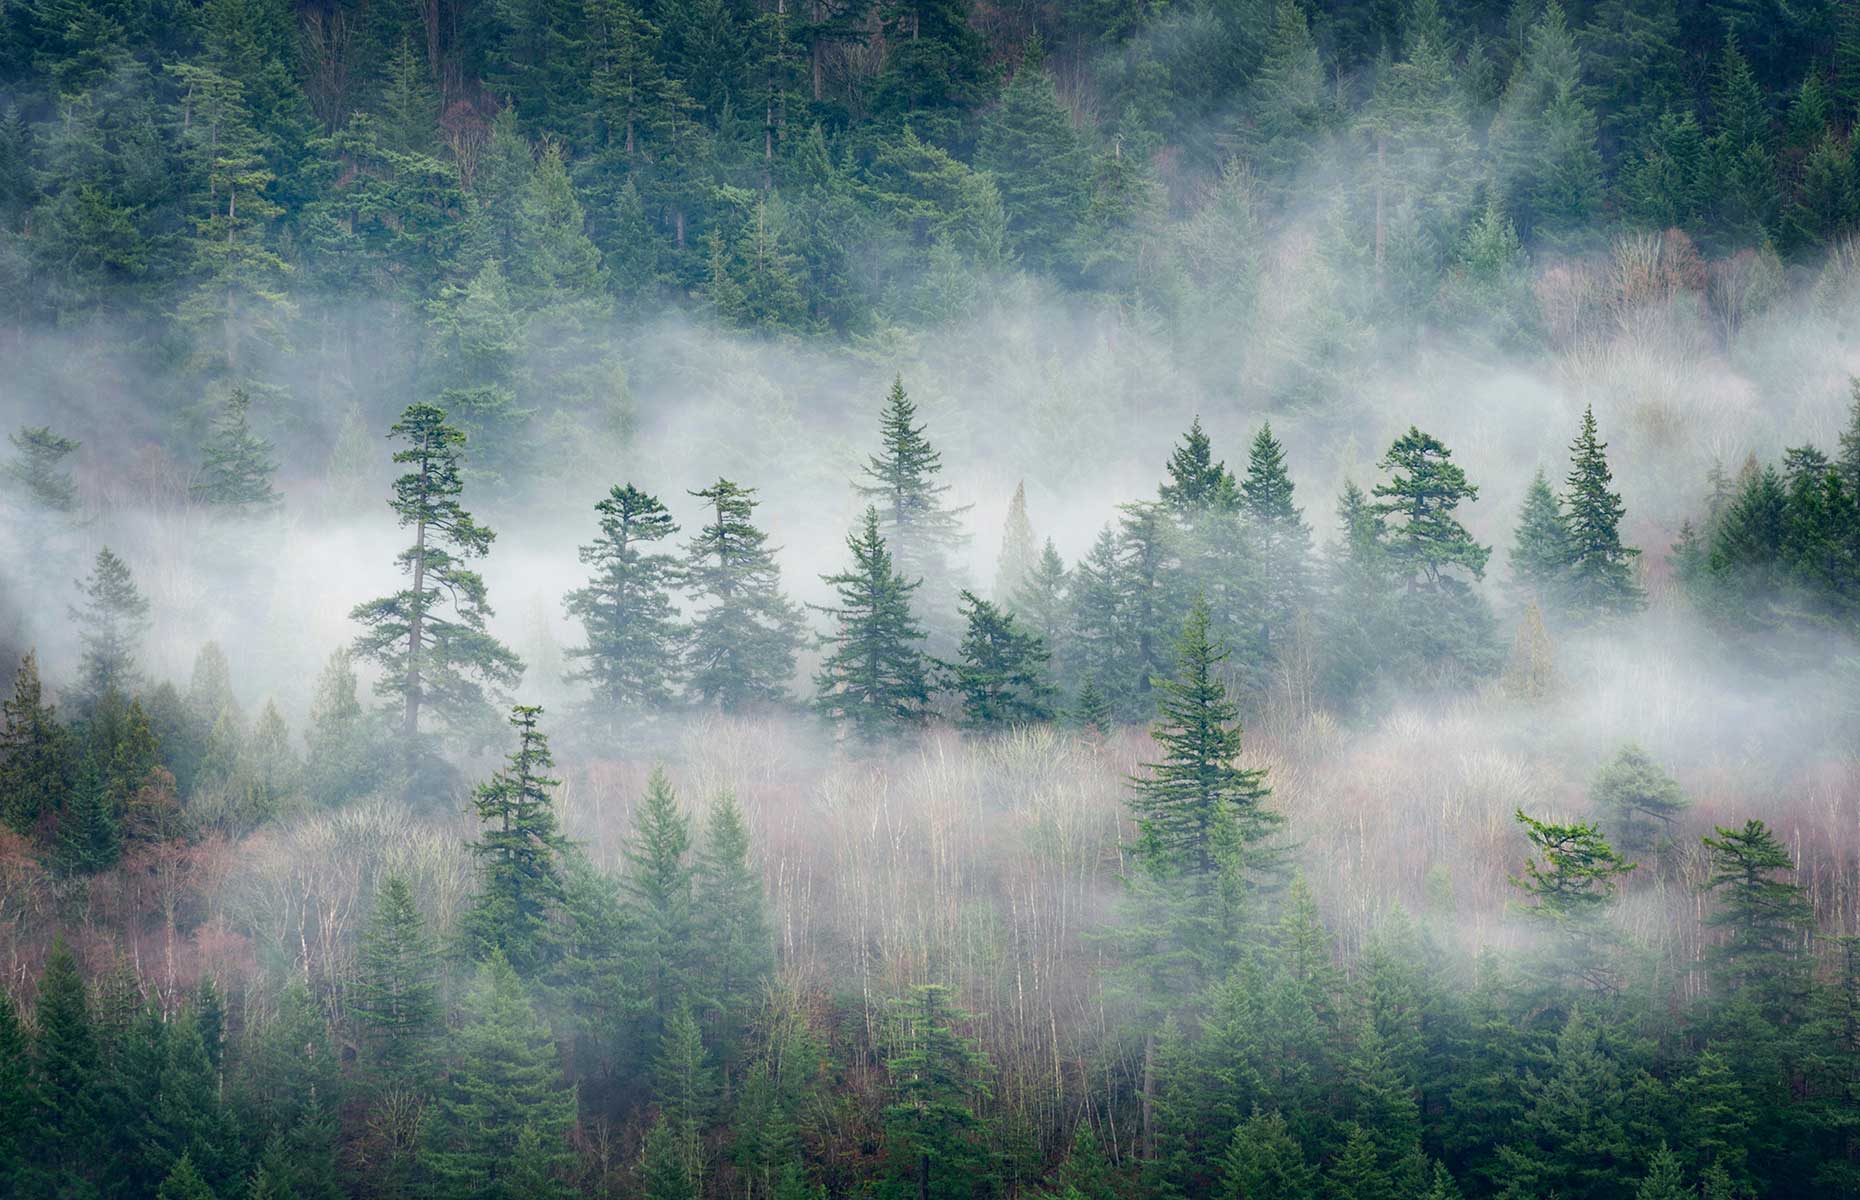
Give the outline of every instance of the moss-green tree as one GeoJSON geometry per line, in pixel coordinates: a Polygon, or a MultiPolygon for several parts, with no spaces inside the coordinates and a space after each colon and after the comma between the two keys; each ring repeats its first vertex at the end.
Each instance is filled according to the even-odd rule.
{"type": "Polygon", "coordinates": [[[820,607],[835,627],[821,639],[826,652],[816,679],[816,709],[867,742],[924,721],[928,714],[930,663],[917,644],[926,636],[911,613],[910,598],[922,580],[908,580],[893,567],[893,556],[882,534],[877,509],[868,505],[860,525],[846,540],[853,561],[844,571],[821,578],[838,593],[838,604],[820,607]]]}

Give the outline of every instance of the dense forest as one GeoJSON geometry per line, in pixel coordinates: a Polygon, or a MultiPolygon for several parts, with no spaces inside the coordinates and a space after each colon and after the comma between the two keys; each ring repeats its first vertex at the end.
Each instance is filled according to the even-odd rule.
{"type": "Polygon", "coordinates": [[[0,675],[0,1197],[159,1200],[1681,1200],[1860,1197],[1860,91],[1860,1],[1109,0],[0,0],[0,675]]]}

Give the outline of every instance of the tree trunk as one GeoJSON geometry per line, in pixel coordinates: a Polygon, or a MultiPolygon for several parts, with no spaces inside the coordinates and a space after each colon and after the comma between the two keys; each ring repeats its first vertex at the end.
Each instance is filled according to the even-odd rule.
{"type": "Polygon", "coordinates": [[[1143,1064],[1141,1113],[1142,1117],[1142,1156],[1147,1162],[1155,1158],[1155,1136],[1153,1120],[1155,1034],[1151,1033],[1146,1039],[1143,1064]]]}

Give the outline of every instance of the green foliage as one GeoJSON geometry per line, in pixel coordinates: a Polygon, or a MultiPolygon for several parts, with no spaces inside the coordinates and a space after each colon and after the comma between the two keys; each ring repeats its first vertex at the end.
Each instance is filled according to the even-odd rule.
{"type": "Polygon", "coordinates": [[[687,654],[690,692],[702,701],[732,711],[785,699],[802,630],[802,615],[780,590],[779,570],[765,534],[752,523],[755,491],[721,478],[713,486],[690,493],[706,502],[711,514],[686,549],[686,587],[700,607],[694,619],[687,654]]]}
{"type": "Polygon", "coordinates": [[[960,646],[960,661],[954,666],[953,683],[962,700],[964,725],[978,730],[1042,722],[1053,716],[1048,701],[1055,691],[1045,678],[1045,666],[1051,655],[1039,635],[1021,630],[1014,614],[966,591],[961,593],[961,604],[967,624],[960,646]]]}
{"type": "Polygon", "coordinates": [[[70,794],[77,771],[76,748],[68,731],[57,718],[55,706],[46,702],[35,653],[26,653],[15,675],[12,697],[0,704],[4,725],[0,730],[0,819],[19,834],[32,834],[44,819],[54,816],[70,794]]]}
{"type": "Polygon", "coordinates": [[[600,516],[601,540],[580,547],[581,562],[596,569],[587,587],[570,592],[564,600],[568,613],[583,624],[588,642],[569,651],[569,657],[583,661],[575,677],[591,682],[594,702],[617,724],[623,714],[669,703],[679,682],[685,638],[670,592],[682,579],[677,557],[650,551],[650,546],[678,531],[667,509],[655,498],[630,485],[616,486],[595,507],[600,516]]]}
{"type": "Polygon", "coordinates": [[[518,746],[507,758],[507,765],[479,787],[472,801],[482,827],[478,839],[469,846],[478,867],[480,891],[461,928],[473,958],[483,959],[494,954],[519,975],[530,977],[558,955],[553,920],[565,897],[559,859],[567,844],[558,827],[551,793],[561,782],[545,774],[554,764],[546,737],[538,728],[539,706],[514,706],[509,722],[517,730],[518,746]]]}
{"type": "Polygon", "coordinates": [[[925,636],[910,611],[910,597],[922,580],[908,580],[893,568],[893,556],[880,532],[877,509],[867,506],[860,526],[847,539],[853,563],[844,571],[821,578],[838,593],[838,605],[821,608],[835,627],[821,639],[826,652],[816,679],[816,708],[825,716],[848,727],[854,735],[869,742],[924,720],[929,696],[929,662],[915,644],[925,636]]]}
{"type": "Polygon", "coordinates": [[[62,463],[79,449],[79,443],[55,433],[48,427],[23,427],[8,436],[17,456],[6,466],[6,475],[35,504],[48,511],[64,513],[74,512],[78,505],[76,486],[62,463]]]}
{"type": "Polygon", "coordinates": [[[944,498],[950,486],[940,481],[941,457],[925,435],[926,425],[916,423],[917,406],[905,391],[899,377],[888,392],[880,418],[881,450],[867,460],[863,473],[870,482],[854,485],[858,494],[869,501],[877,520],[877,529],[897,565],[898,574],[913,584],[925,580],[939,593],[953,581],[949,556],[967,543],[959,521],[968,508],[949,508],[944,498]]]}
{"type": "Polygon", "coordinates": [[[238,515],[275,508],[282,500],[270,482],[278,464],[271,458],[275,446],[251,430],[249,417],[250,397],[243,388],[235,388],[228,394],[203,447],[203,461],[189,489],[190,495],[200,502],[238,515]]]}
{"type": "Polygon", "coordinates": [[[374,906],[359,943],[357,983],[350,1004],[371,1040],[384,1078],[396,1082],[419,1083],[435,1049],[433,1041],[440,1027],[438,959],[406,879],[390,874],[378,886],[374,906]]]}
{"type": "Polygon", "coordinates": [[[946,985],[921,985],[895,1003],[892,1014],[891,1052],[885,1061],[891,1096],[885,1109],[887,1192],[942,1200],[969,1195],[985,1175],[984,1128],[971,1106],[989,1093],[983,1073],[988,1061],[978,1047],[956,1029],[969,1015],[954,1007],[946,985]]]}
{"type": "Polygon", "coordinates": [[[98,552],[91,575],[77,584],[83,597],[82,605],[71,608],[72,619],[77,622],[83,650],[79,686],[80,708],[93,709],[109,691],[132,694],[139,679],[138,654],[140,640],[148,627],[150,603],[137,587],[127,564],[106,546],[98,552]]]}
{"type": "Polygon", "coordinates": [[[1720,985],[1731,992],[1748,986],[1759,990],[1771,1004],[1791,1006],[1802,986],[1803,936],[1814,916],[1802,886],[1775,876],[1795,870],[1795,860],[1786,847],[1762,821],[1751,819],[1741,827],[1716,827],[1716,836],[1702,839],[1710,856],[1711,872],[1703,887],[1717,898],[1721,907],[1705,919],[1709,927],[1723,931],[1724,941],[1708,950],[1707,958],[1720,985]]]}
{"type": "Polygon", "coordinates": [[[1569,563],[1562,594],[1567,609],[1576,619],[1589,621],[1629,613],[1644,606],[1644,594],[1633,576],[1632,559],[1639,551],[1621,544],[1618,527],[1625,510],[1618,494],[1608,490],[1613,477],[1605,457],[1606,444],[1599,440],[1592,408],[1587,408],[1572,453],[1571,471],[1567,479],[1566,508],[1563,517],[1569,563]]]}
{"type": "Polygon", "coordinates": [[[1624,746],[1599,769],[1590,786],[1591,800],[1606,814],[1614,842],[1629,852],[1651,850],[1674,818],[1691,804],[1678,784],[1640,747],[1630,744],[1624,746]]]}

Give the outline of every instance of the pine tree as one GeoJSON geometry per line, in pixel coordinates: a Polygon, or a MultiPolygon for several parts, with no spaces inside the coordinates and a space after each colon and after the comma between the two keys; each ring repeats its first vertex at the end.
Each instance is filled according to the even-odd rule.
{"type": "Polygon", "coordinates": [[[64,460],[79,449],[79,443],[55,433],[48,427],[23,427],[8,436],[17,453],[5,469],[7,476],[38,506],[52,512],[72,513],[79,507],[76,487],[63,465],[64,460]]]}
{"type": "Polygon", "coordinates": [[[816,709],[831,719],[845,724],[858,737],[868,742],[926,719],[929,696],[928,661],[915,644],[925,636],[910,612],[910,595],[923,581],[909,580],[895,570],[875,506],[867,506],[861,527],[847,537],[853,563],[844,571],[821,578],[839,594],[837,606],[815,606],[830,617],[836,627],[820,641],[827,650],[816,678],[816,709]]]}
{"type": "Polygon", "coordinates": [[[1050,656],[1039,636],[1021,630],[1012,613],[964,591],[959,602],[967,624],[960,646],[960,659],[954,668],[954,688],[961,695],[965,726],[976,730],[1043,722],[1053,716],[1048,701],[1055,691],[1047,681],[1044,668],[1050,656]]]}
{"type": "Polygon", "coordinates": [[[1213,459],[1211,439],[1205,434],[1196,415],[1180,446],[1175,447],[1166,468],[1168,479],[1159,486],[1159,498],[1174,514],[1189,519],[1211,511],[1232,511],[1240,506],[1242,499],[1239,489],[1224,464],[1213,459]]]}
{"type": "Polygon", "coordinates": [[[973,1041],[956,1030],[968,1015],[953,1006],[948,986],[932,984],[915,987],[909,997],[896,1002],[893,1015],[892,1051],[886,1062],[892,1097],[884,1112],[888,1169],[902,1190],[911,1189],[920,1200],[956,1200],[970,1195],[986,1166],[980,1125],[970,1106],[974,1098],[987,1096],[986,1057],[973,1041]]]}
{"type": "Polygon", "coordinates": [[[639,980],[645,1010],[642,1042],[648,1056],[656,1052],[670,1016],[693,996],[695,968],[695,922],[689,824],[663,771],[656,768],[648,781],[645,797],[636,814],[633,835],[624,851],[628,869],[623,883],[634,941],[629,957],[639,980]]]}
{"type": "Polygon", "coordinates": [[[1527,489],[1509,557],[1511,587],[1519,599],[1542,607],[1560,601],[1571,558],[1569,534],[1561,504],[1550,488],[1543,472],[1540,468],[1527,489]]]}
{"type": "Polygon", "coordinates": [[[45,702],[35,653],[27,652],[15,674],[13,696],[0,704],[0,717],[5,721],[0,730],[0,820],[20,834],[31,834],[42,820],[55,814],[70,791],[76,772],[75,749],[71,736],[57,718],[55,706],[45,702]]]}
{"type": "Polygon", "coordinates": [[[203,449],[203,461],[188,491],[199,502],[237,515],[272,509],[282,502],[271,481],[278,465],[271,457],[275,447],[251,429],[249,417],[250,397],[245,388],[234,388],[228,395],[213,425],[203,449]]]}
{"type": "Polygon", "coordinates": [[[1706,950],[1714,978],[1727,995],[1751,987],[1772,1010],[1788,1013],[1800,999],[1808,966],[1803,939],[1813,925],[1813,912],[1802,886],[1776,876],[1796,870],[1796,863],[1788,849],[1762,821],[1752,819],[1739,827],[1715,827],[1716,836],[1702,839],[1710,857],[1711,873],[1703,887],[1718,900],[1720,908],[1705,919],[1708,927],[1722,932],[1724,941],[1706,950]]]}
{"type": "MultiPolygon", "coordinates": [[[[877,514],[879,530],[896,561],[898,573],[908,580],[929,582],[934,592],[954,582],[950,557],[968,541],[960,523],[968,507],[948,508],[944,498],[950,486],[940,481],[941,457],[925,436],[926,426],[916,424],[916,407],[897,378],[888,393],[880,419],[881,452],[869,458],[863,473],[872,482],[854,485],[858,494],[870,501],[877,514]]],[[[933,616],[944,615],[939,608],[933,616]]]]}
{"type": "Polygon", "coordinates": [[[629,485],[615,487],[595,508],[601,515],[601,540],[580,547],[581,562],[596,569],[588,586],[567,594],[564,607],[586,628],[587,645],[569,650],[570,657],[584,662],[574,677],[592,682],[595,702],[618,713],[668,704],[678,683],[685,638],[670,591],[682,578],[678,561],[674,555],[653,553],[647,548],[678,531],[667,509],[655,498],[629,485]]]}
{"type": "Polygon", "coordinates": [[[1145,775],[1131,779],[1131,805],[1140,830],[1139,851],[1151,871],[1161,875],[1184,874],[1206,880],[1222,868],[1221,855],[1253,844],[1274,831],[1281,817],[1263,806],[1268,793],[1264,769],[1237,767],[1241,738],[1236,709],[1215,672],[1227,654],[1209,640],[1207,607],[1198,600],[1184,624],[1176,650],[1175,677],[1161,680],[1160,715],[1151,735],[1164,752],[1164,761],[1144,765],[1145,775]]]}
{"type": "Polygon", "coordinates": [[[1592,620],[1631,613],[1644,605],[1644,594],[1633,576],[1631,561],[1639,551],[1621,544],[1618,526],[1624,511],[1618,494],[1608,490],[1613,477],[1605,457],[1606,444],[1599,441],[1592,408],[1586,408],[1578,438],[1572,446],[1572,468],[1567,480],[1564,520],[1569,566],[1562,594],[1568,611],[1579,620],[1592,620]]]}
{"type": "Polygon", "coordinates": [[[389,431],[409,444],[392,458],[415,469],[397,479],[392,506],[402,527],[414,527],[415,543],[398,557],[402,570],[412,576],[409,589],[355,606],[350,616],[367,628],[355,641],[355,654],[378,663],[383,672],[376,693],[402,699],[404,748],[411,754],[418,739],[420,711],[428,706],[455,727],[480,717],[488,703],[483,681],[497,687],[515,684],[523,668],[517,656],[485,631],[485,620],[491,614],[482,577],[465,566],[465,560],[486,555],[495,536],[462,507],[461,452],[466,436],[446,423],[446,413],[430,404],[414,404],[389,431]]]}
{"type": "Polygon", "coordinates": [[[1613,758],[1598,771],[1590,786],[1590,796],[1595,805],[1608,815],[1608,824],[1614,840],[1624,851],[1637,852],[1652,849],[1673,819],[1691,804],[1680,787],[1639,745],[1622,745],[1613,758]]]}
{"type": "Polygon", "coordinates": [[[437,1183],[437,1195],[460,1200],[496,1195],[536,1194],[514,1192],[518,1174],[552,1179],[566,1172],[572,1158],[567,1138],[575,1120],[575,1093],[562,1078],[555,1044],[534,1010],[516,971],[495,950],[480,969],[464,1004],[466,1022],[452,1039],[454,1067],[437,1097],[424,1158],[437,1183]]]}
{"type": "Polygon", "coordinates": [[[1477,499],[1478,489],[1467,480],[1463,470],[1451,462],[1451,451],[1431,436],[1413,427],[1393,443],[1379,465],[1395,473],[1388,483],[1376,485],[1371,492],[1378,499],[1371,509],[1385,524],[1385,552],[1393,563],[1407,572],[1409,588],[1437,589],[1445,582],[1459,582],[1445,573],[1451,568],[1462,569],[1474,579],[1482,578],[1490,548],[1478,545],[1453,514],[1461,502],[1477,499]]]}
{"type": "Polygon", "coordinates": [[[779,570],[764,533],[752,524],[754,490],[720,478],[714,486],[690,493],[708,502],[712,516],[687,546],[686,587],[702,607],[694,620],[688,652],[690,692],[704,702],[732,711],[785,698],[803,625],[800,613],[780,590],[779,570]]]}
{"type": "Polygon", "coordinates": [[[997,560],[993,592],[996,603],[1010,603],[1039,568],[1040,555],[1027,512],[1024,481],[1017,484],[1004,524],[1001,545],[997,560]]]}
{"type": "Polygon", "coordinates": [[[71,618],[78,623],[82,653],[78,691],[82,708],[89,711],[110,691],[132,694],[139,679],[137,656],[139,643],[147,628],[150,605],[136,585],[127,564],[107,547],[100,549],[90,576],[77,584],[83,596],[83,603],[70,609],[71,618]]]}
{"type": "Polygon", "coordinates": [[[726,1071],[736,1066],[754,1009],[762,1001],[766,985],[775,968],[774,942],[767,916],[763,882],[750,860],[750,835],[741,809],[732,792],[725,791],[713,801],[706,821],[703,843],[696,860],[693,920],[702,953],[696,957],[707,977],[702,988],[709,1001],[711,1036],[726,1071]]]}
{"type": "Polygon", "coordinates": [[[507,757],[507,765],[477,789],[473,803],[482,826],[479,839],[469,845],[481,877],[481,891],[463,922],[464,935],[475,957],[482,959],[495,951],[519,975],[530,976],[558,955],[551,924],[565,897],[559,857],[568,844],[558,830],[551,792],[561,783],[545,774],[554,764],[545,735],[536,727],[541,707],[519,705],[513,708],[509,723],[517,730],[518,748],[507,757]]]}
{"type": "Polygon", "coordinates": [[[356,985],[348,1001],[368,1033],[386,1080],[420,1085],[440,1023],[437,955],[427,936],[423,920],[404,877],[389,874],[378,887],[374,907],[358,944],[356,985]]]}

